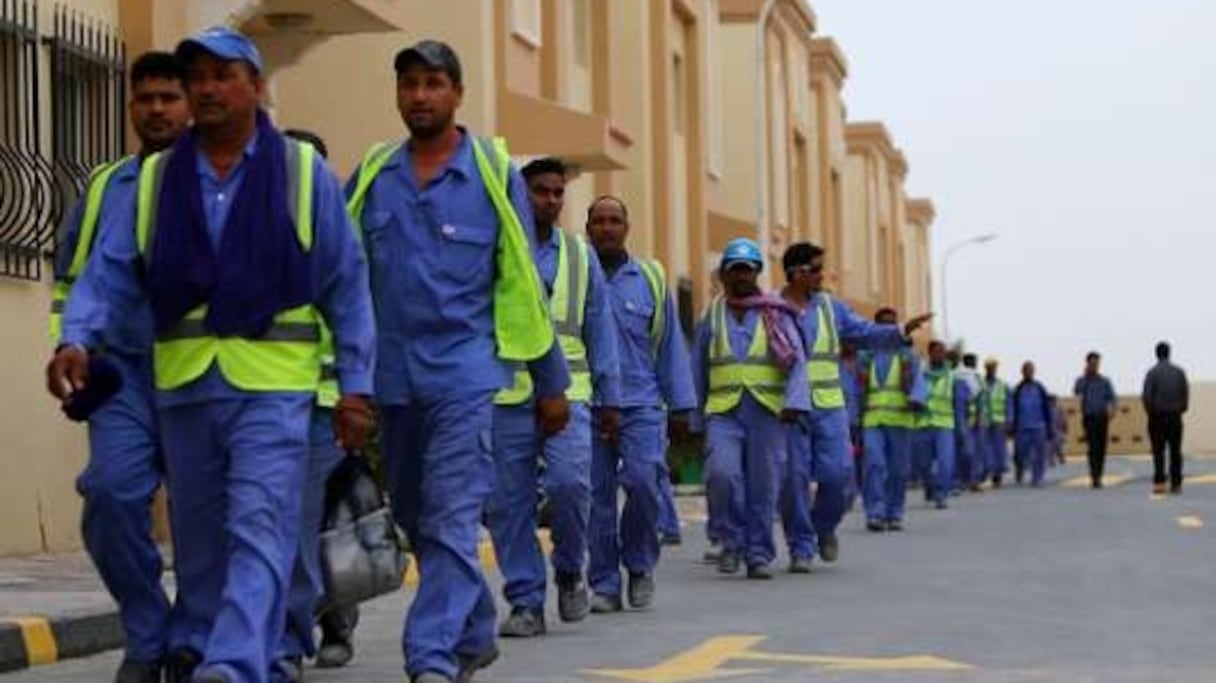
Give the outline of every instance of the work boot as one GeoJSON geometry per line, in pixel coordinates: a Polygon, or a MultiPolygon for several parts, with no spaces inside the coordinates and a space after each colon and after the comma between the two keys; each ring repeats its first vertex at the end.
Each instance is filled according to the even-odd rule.
{"type": "Polygon", "coordinates": [[[161,683],[161,664],[157,662],[139,662],[124,660],[121,664],[115,676],[115,683],[161,683]]]}
{"type": "Polygon", "coordinates": [[[487,668],[493,664],[499,657],[499,650],[493,646],[488,650],[477,655],[469,655],[457,654],[459,671],[453,683],[470,683],[477,671],[487,668]]]}
{"type": "Polygon", "coordinates": [[[886,523],[886,530],[892,532],[902,532],[904,528],[901,520],[888,520],[886,523]]]}
{"type": "Polygon", "coordinates": [[[323,613],[318,620],[322,634],[321,643],[314,662],[317,668],[340,668],[346,666],[353,658],[353,633],[359,619],[359,611],[357,605],[330,609],[323,613]]]}
{"type": "Polygon", "coordinates": [[[587,588],[581,574],[575,573],[557,572],[556,577],[558,592],[558,606],[560,619],[567,623],[583,621],[589,612],[589,600],[587,588]]]}
{"type": "Polygon", "coordinates": [[[190,648],[172,651],[166,659],[165,668],[165,683],[190,683],[194,672],[201,660],[200,656],[190,648]]]}
{"type": "Polygon", "coordinates": [[[513,606],[510,614],[500,627],[499,635],[508,638],[530,638],[546,634],[546,628],[543,611],[538,609],[534,609],[521,606],[513,606]]]}
{"type": "Polygon", "coordinates": [[[590,611],[594,614],[605,614],[619,612],[623,611],[623,605],[620,595],[609,595],[592,593],[590,603],[590,611]]]}
{"type": "Polygon", "coordinates": [[[871,532],[880,533],[886,530],[884,523],[880,520],[872,519],[866,522],[866,529],[871,532]]]}
{"type": "Polygon", "coordinates": [[[1003,476],[998,474],[993,476],[992,481],[993,488],[1000,489],[1002,485],[1003,476]]]}
{"type": "Polygon", "coordinates": [[[747,569],[747,578],[754,580],[771,580],[773,577],[773,573],[769,565],[749,565],[747,569]]]}
{"type": "Polygon", "coordinates": [[[809,574],[812,570],[812,559],[808,557],[793,556],[790,561],[789,568],[789,573],[794,574],[809,574]]]}
{"type": "Polygon", "coordinates": [[[452,679],[440,673],[428,671],[412,677],[412,683],[453,683],[452,679]]]}
{"type": "Polygon", "coordinates": [[[826,534],[820,539],[819,546],[819,554],[825,563],[832,563],[836,562],[839,556],[839,542],[836,534],[826,534]]]}
{"type": "Polygon", "coordinates": [[[655,589],[655,582],[653,576],[648,574],[630,572],[627,593],[629,604],[635,609],[644,609],[650,606],[653,601],[655,589]]]}
{"type": "Polygon", "coordinates": [[[742,564],[742,560],[738,554],[729,550],[723,549],[720,554],[717,565],[718,572],[724,574],[736,574],[740,571],[742,564]]]}

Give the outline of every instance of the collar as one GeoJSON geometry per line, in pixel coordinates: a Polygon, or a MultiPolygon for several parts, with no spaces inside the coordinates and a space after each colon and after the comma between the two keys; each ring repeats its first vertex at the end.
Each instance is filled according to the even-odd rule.
{"type": "MultiPolygon", "coordinates": [[[[479,173],[472,147],[473,137],[464,126],[456,126],[461,135],[461,139],[457,147],[447,161],[444,168],[436,175],[436,179],[450,172],[454,173],[465,179],[478,176],[479,173]]],[[[399,146],[397,150],[384,165],[384,169],[402,167],[408,158],[410,139],[406,138],[399,146]]]]}
{"type": "MultiPolygon", "coordinates": [[[[254,133],[247,142],[242,152],[241,158],[229,173],[226,180],[230,180],[234,172],[241,167],[244,161],[254,156],[256,152],[259,135],[256,129],[254,133]]],[[[210,161],[202,151],[198,150],[196,155],[197,161],[197,167],[199,174],[204,176],[210,179],[218,181],[218,175],[210,161]]]]}

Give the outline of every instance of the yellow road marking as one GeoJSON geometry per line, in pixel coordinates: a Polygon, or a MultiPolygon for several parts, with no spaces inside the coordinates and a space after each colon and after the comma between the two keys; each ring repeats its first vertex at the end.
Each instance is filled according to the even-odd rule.
{"type": "Polygon", "coordinates": [[[893,657],[853,657],[787,654],[758,651],[753,648],[764,640],[764,636],[728,635],[713,638],[647,669],[594,669],[583,672],[592,675],[641,683],[678,683],[765,673],[770,669],[723,668],[729,661],[760,662],[775,664],[797,664],[833,671],[858,670],[883,671],[956,671],[971,670],[971,666],[963,663],[928,655],[893,657]]]}
{"type": "MultiPolygon", "coordinates": [[[[1082,475],[1063,481],[1058,485],[1062,488],[1089,488],[1092,482],[1090,475],[1082,475]]],[[[1120,473],[1116,474],[1108,474],[1103,477],[1103,485],[1106,487],[1116,487],[1126,483],[1132,479],[1133,475],[1126,473],[1120,473]]]]}
{"type": "Polygon", "coordinates": [[[1207,474],[1192,477],[1188,477],[1184,480],[1186,485],[1207,485],[1216,484],[1216,474],[1207,474]]]}
{"type": "Polygon", "coordinates": [[[42,617],[13,617],[6,620],[17,625],[20,629],[26,652],[28,665],[33,666],[53,663],[57,661],[58,655],[57,645],[49,621],[42,617]]]}
{"type": "Polygon", "coordinates": [[[1177,522],[1182,528],[1189,529],[1195,529],[1202,528],[1204,525],[1202,519],[1197,516],[1177,516],[1177,522]]]}
{"type": "MultiPolygon", "coordinates": [[[[479,562],[483,570],[488,572],[497,570],[497,564],[492,542],[488,540],[480,541],[478,549],[479,562]]],[[[417,586],[420,579],[416,557],[411,554],[411,561],[403,579],[403,586],[417,586]]],[[[552,543],[548,530],[541,530],[536,534],[543,553],[548,556],[552,551],[552,543]]]]}

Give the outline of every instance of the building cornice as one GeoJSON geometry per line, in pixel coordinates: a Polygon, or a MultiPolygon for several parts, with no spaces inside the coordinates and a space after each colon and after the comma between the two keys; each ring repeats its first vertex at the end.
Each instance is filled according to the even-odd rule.
{"type": "MultiPolygon", "coordinates": [[[[766,0],[719,0],[719,19],[724,23],[755,23],[766,0]]],[[[774,10],[790,12],[795,18],[797,22],[806,33],[813,33],[817,24],[817,18],[810,6],[805,0],[778,0],[774,10]]]]}
{"type": "Polygon", "coordinates": [[[846,142],[849,154],[863,154],[873,152],[887,157],[894,149],[889,131],[882,122],[857,122],[847,124],[845,130],[846,142]]]}
{"type": "Polygon", "coordinates": [[[848,75],[848,62],[846,57],[836,41],[830,37],[822,37],[811,40],[810,59],[810,72],[813,79],[819,77],[827,77],[837,90],[841,89],[848,75]]]}
{"type": "Polygon", "coordinates": [[[906,216],[909,222],[928,228],[932,225],[936,217],[936,209],[931,199],[925,198],[911,198],[906,201],[906,216]]]}

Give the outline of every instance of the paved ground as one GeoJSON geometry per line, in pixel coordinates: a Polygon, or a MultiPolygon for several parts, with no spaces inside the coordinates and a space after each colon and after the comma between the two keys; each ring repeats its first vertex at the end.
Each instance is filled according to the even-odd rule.
{"type": "MultiPolygon", "coordinates": [[[[1216,461],[1189,462],[1192,479],[1182,497],[1152,498],[1148,492],[1146,461],[1115,459],[1111,467],[1117,484],[1100,492],[1061,483],[1081,473],[1078,462],[1052,472],[1053,483],[1042,490],[1012,488],[956,499],[949,511],[930,511],[915,500],[906,533],[877,535],[865,532],[856,513],[844,523],[842,561],[807,576],[780,575],[768,584],[721,576],[696,562],[704,548],[696,510],[690,510],[686,544],[665,557],[659,576],[659,599],[654,611],[599,617],[573,627],[550,622],[550,635],[541,641],[504,643],[501,663],[477,678],[488,682],[693,681],[728,676],[740,681],[942,682],[1216,681],[1216,461]]],[[[401,681],[398,635],[406,593],[370,604],[360,629],[356,663],[341,673],[309,671],[309,681],[401,681]]],[[[113,653],[0,677],[10,682],[106,681],[118,660],[113,653]]]]}

